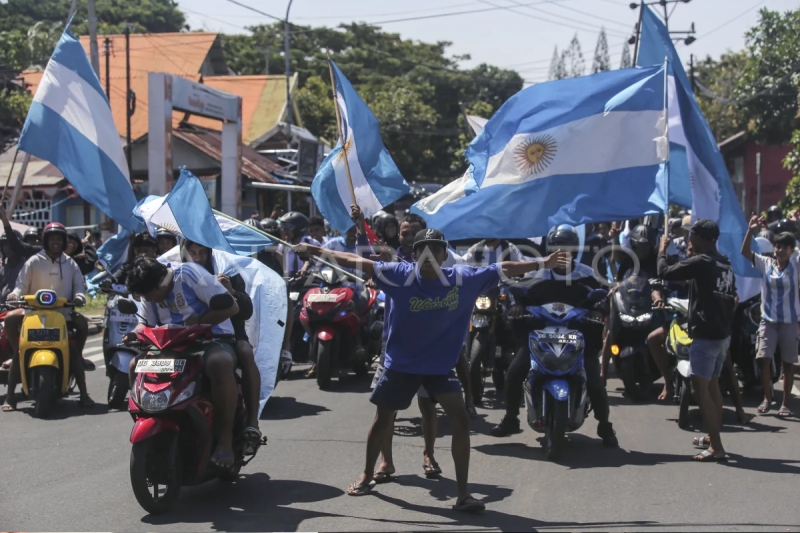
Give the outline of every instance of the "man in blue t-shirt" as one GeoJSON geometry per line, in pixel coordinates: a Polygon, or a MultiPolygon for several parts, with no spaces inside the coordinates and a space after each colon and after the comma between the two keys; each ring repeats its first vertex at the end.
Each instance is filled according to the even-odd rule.
{"type": "Polygon", "coordinates": [[[377,415],[368,436],[366,464],[363,472],[347,490],[347,495],[358,496],[368,494],[374,486],[373,473],[382,445],[393,427],[396,411],[407,409],[421,386],[439,402],[450,420],[453,431],[452,448],[458,487],[458,498],[453,509],[466,512],[481,512],[486,507],[470,495],[467,489],[470,451],[469,420],[459,382],[453,371],[468,331],[474,302],[485,291],[498,284],[502,276],[516,277],[540,269],[547,269],[567,264],[566,253],[556,253],[543,260],[524,262],[505,262],[481,268],[461,265],[450,268],[441,267],[447,257],[448,244],[441,232],[430,228],[418,232],[414,239],[413,256],[417,263],[376,262],[351,254],[327,251],[315,246],[301,245],[295,247],[296,253],[315,256],[327,253],[343,268],[357,268],[373,278],[375,282],[392,300],[392,310],[385,325],[389,329],[384,370],[369,400],[377,406],[377,415]]]}

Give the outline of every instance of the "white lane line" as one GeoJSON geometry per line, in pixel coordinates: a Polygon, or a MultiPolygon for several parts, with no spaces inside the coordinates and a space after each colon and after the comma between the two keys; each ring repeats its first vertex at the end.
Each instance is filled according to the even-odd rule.
{"type": "Polygon", "coordinates": [[[96,362],[104,360],[104,356],[101,352],[101,354],[88,357],[83,357],[93,362],[96,362]]]}

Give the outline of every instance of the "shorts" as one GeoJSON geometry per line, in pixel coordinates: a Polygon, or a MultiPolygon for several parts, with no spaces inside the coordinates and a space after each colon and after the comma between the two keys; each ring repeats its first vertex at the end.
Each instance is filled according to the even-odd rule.
{"type": "Polygon", "coordinates": [[[721,375],[727,356],[728,349],[732,339],[728,337],[724,339],[694,339],[689,350],[690,376],[697,376],[708,380],[721,375]]]}
{"type": "Polygon", "coordinates": [[[793,322],[789,323],[777,323],[767,322],[762,319],[758,332],[758,345],[756,359],[774,359],[777,347],[780,351],[781,358],[784,363],[797,364],[798,360],[798,350],[800,329],[797,323],[793,322]]]}
{"type": "Polygon", "coordinates": [[[223,351],[232,357],[234,368],[238,368],[238,359],[235,346],[235,341],[227,339],[217,339],[203,346],[199,353],[203,358],[205,364],[209,355],[214,352],[223,351]]]}
{"type": "Polygon", "coordinates": [[[449,394],[461,394],[461,385],[453,370],[445,375],[428,375],[404,373],[385,369],[381,375],[375,388],[370,397],[370,402],[379,407],[387,410],[400,411],[409,408],[414,397],[422,386],[431,398],[449,394]]]}

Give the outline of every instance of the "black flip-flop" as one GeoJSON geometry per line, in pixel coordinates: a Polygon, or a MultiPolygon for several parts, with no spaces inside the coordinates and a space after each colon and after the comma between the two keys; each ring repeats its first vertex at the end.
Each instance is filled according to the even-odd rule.
{"type": "Polygon", "coordinates": [[[710,450],[706,449],[691,458],[692,462],[705,463],[726,463],[728,459],[725,455],[719,457],[715,455],[710,450]],[[697,458],[700,457],[700,459],[697,458]]]}
{"type": "Polygon", "coordinates": [[[765,414],[769,413],[771,409],[770,402],[766,401],[763,401],[758,407],[758,412],[761,414],[765,414]]]}
{"type": "Polygon", "coordinates": [[[779,417],[784,418],[793,417],[794,415],[790,409],[784,406],[782,406],[779,411],[778,414],[779,417]]]}
{"type": "Polygon", "coordinates": [[[357,497],[369,495],[376,485],[376,483],[373,479],[372,481],[367,482],[357,485],[357,481],[354,481],[352,485],[347,489],[346,494],[349,496],[357,497]]]}
{"type": "Polygon", "coordinates": [[[248,426],[243,431],[244,444],[243,449],[243,455],[248,456],[255,455],[262,442],[262,433],[257,427],[248,426]]]}
{"type": "Polygon", "coordinates": [[[381,471],[374,474],[373,481],[377,484],[385,484],[394,481],[393,474],[394,473],[390,473],[381,471]]]}
{"type": "Polygon", "coordinates": [[[435,478],[439,477],[442,473],[442,469],[439,467],[438,463],[433,463],[429,465],[423,463],[423,468],[425,473],[425,477],[429,479],[435,478]]]}
{"type": "Polygon", "coordinates": [[[471,496],[469,496],[460,503],[453,506],[453,510],[460,512],[473,514],[478,513],[485,511],[485,504],[477,500],[471,496]]]}

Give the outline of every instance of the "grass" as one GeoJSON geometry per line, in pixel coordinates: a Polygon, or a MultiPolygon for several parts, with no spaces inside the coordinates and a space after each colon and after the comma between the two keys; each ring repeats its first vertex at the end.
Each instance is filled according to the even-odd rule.
{"type": "Polygon", "coordinates": [[[98,292],[96,296],[93,298],[87,294],[87,304],[81,311],[82,313],[87,314],[102,314],[108,299],[106,293],[98,292]]]}

